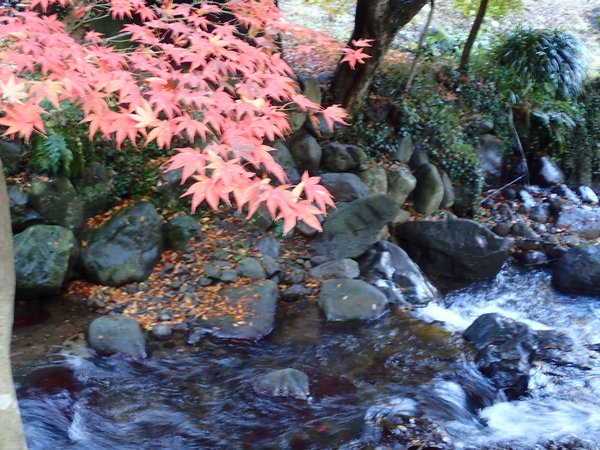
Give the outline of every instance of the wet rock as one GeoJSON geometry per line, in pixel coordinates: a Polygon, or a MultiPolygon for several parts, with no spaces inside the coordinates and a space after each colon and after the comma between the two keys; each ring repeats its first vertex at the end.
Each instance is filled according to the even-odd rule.
{"type": "Polygon", "coordinates": [[[248,278],[257,279],[262,279],[266,278],[266,273],[261,264],[256,258],[245,258],[239,261],[237,265],[237,268],[240,274],[240,276],[248,278]]]}
{"type": "Polygon", "coordinates": [[[548,258],[544,252],[538,251],[523,251],[525,252],[516,253],[514,255],[519,264],[531,269],[544,267],[549,264],[548,258]]]}
{"type": "Polygon", "coordinates": [[[49,221],[50,223],[62,226],[76,233],[82,228],[85,219],[83,205],[82,201],[69,179],[62,177],[58,177],[49,181],[36,180],[32,184],[29,193],[29,201],[32,207],[49,221]]]}
{"type": "Polygon", "coordinates": [[[401,138],[401,139],[396,149],[391,155],[392,161],[397,161],[406,164],[410,161],[414,151],[415,147],[411,136],[405,136],[401,138]]]}
{"type": "Polygon", "coordinates": [[[401,205],[406,201],[408,197],[414,190],[417,184],[417,180],[407,167],[391,168],[388,175],[388,186],[389,196],[401,205]]]}
{"type": "Polygon", "coordinates": [[[571,352],[574,348],[574,342],[570,337],[563,333],[555,330],[539,330],[535,332],[535,338],[537,342],[537,346],[536,359],[548,362],[552,362],[560,365],[565,359],[567,353],[571,352]]]}
{"type": "Polygon", "coordinates": [[[360,179],[357,175],[350,173],[322,173],[320,183],[332,194],[336,202],[351,202],[358,199],[366,197],[369,193],[369,189],[360,179]]]}
{"type": "Polygon", "coordinates": [[[538,184],[542,187],[546,187],[558,184],[564,183],[565,179],[565,175],[562,171],[551,158],[544,156],[537,161],[532,175],[532,179],[534,183],[538,184]]]}
{"type": "Polygon", "coordinates": [[[551,192],[557,194],[570,203],[577,204],[581,204],[581,200],[574,191],[573,191],[565,185],[560,185],[551,187],[551,192]]]}
{"type": "Polygon", "coordinates": [[[330,279],[323,283],[319,297],[318,303],[325,314],[328,321],[339,321],[355,319],[369,319],[378,317],[384,313],[387,302],[387,298],[379,290],[367,283],[361,280],[349,279],[330,279]]]}
{"type": "Polygon", "coordinates": [[[570,231],[583,238],[590,239],[594,239],[600,236],[600,209],[585,205],[568,208],[564,208],[559,215],[556,226],[559,229],[570,231]]]}
{"type": "Polygon", "coordinates": [[[388,180],[386,171],[383,166],[373,166],[360,173],[359,176],[361,180],[368,188],[370,194],[386,194],[388,190],[388,180]]]}
{"type": "Polygon", "coordinates": [[[358,166],[352,155],[347,149],[347,145],[337,142],[333,142],[324,146],[322,150],[322,165],[324,169],[333,172],[346,172],[350,171],[358,166]]]}
{"type": "Polygon", "coordinates": [[[164,226],[164,235],[166,243],[170,248],[178,250],[185,248],[189,240],[199,235],[200,231],[200,227],[195,219],[187,215],[180,215],[169,220],[164,226]]]}
{"type": "Polygon", "coordinates": [[[534,232],[530,225],[524,220],[520,220],[512,225],[511,232],[514,236],[523,237],[527,239],[539,239],[540,236],[534,232]]]}
{"type": "Polygon", "coordinates": [[[438,297],[437,289],[428,281],[419,268],[409,257],[403,249],[387,241],[380,241],[374,245],[361,256],[358,261],[360,266],[361,276],[367,281],[375,285],[387,289],[382,289],[390,301],[397,301],[404,299],[411,303],[424,304],[438,297]],[[389,290],[394,291],[394,287],[398,291],[395,299],[391,298],[389,290]],[[381,284],[377,282],[381,280],[388,280],[394,285],[381,284]]]}
{"type": "Polygon", "coordinates": [[[237,281],[238,279],[239,274],[237,270],[233,269],[224,269],[221,273],[219,278],[222,282],[229,283],[233,283],[237,281]]]}
{"type": "Polygon", "coordinates": [[[509,399],[514,400],[526,394],[529,377],[529,371],[535,356],[536,348],[536,341],[534,335],[527,325],[502,316],[496,313],[490,313],[478,317],[465,331],[463,335],[467,341],[474,345],[478,352],[476,361],[480,371],[491,380],[495,387],[503,391],[509,399]]]}
{"type": "Polygon", "coordinates": [[[244,318],[228,315],[220,317],[208,317],[206,321],[202,321],[203,328],[217,337],[225,339],[244,340],[254,341],[260,339],[268,334],[273,330],[277,303],[279,291],[276,283],[270,280],[259,281],[240,287],[227,287],[220,290],[218,301],[234,310],[241,309],[246,313],[244,318]]]}
{"type": "Polygon", "coordinates": [[[580,186],[577,191],[579,195],[584,203],[593,204],[598,204],[599,199],[595,192],[588,186],[580,186]]]}
{"type": "Polygon", "coordinates": [[[600,246],[593,245],[572,248],[554,264],[553,268],[552,279],[553,285],[559,290],[564,292],[591,295],[600,295],[600,246]]]}
{"type": "Polygon", "coordinates": [[[106,316],[95,319],[89,326],[87,337],[89,345],[101,355],[121,354],[135,358],[146,358],[145,341],[140,325],[134,319],[118,315],[114,316],[106,316]]]}
{"type": "Polygon", "coordinates": [[[310,275],[314,278],[355,278],[359,276],[360,272],[358,263],[351,259],[346,258],[327,262],[312,268],[310,271],[310,275]]]}
{"type": "Polygon", "coordinates": [[[79,253],[79,244],[73,233],[69,230],[60,226],[50,225],[35,225],[14,236],[13,240],[17,296],[24,298],[30,298],[55,293],[69,277],[79,253]]]}
{"type": "Polygon", "coordinates": [[[425,273],[440,276],[468,280],[486,279],[495,277],[502,265],[509,255],[513,240],[506,238],[501,238],[493,233],[486,227],[473,221],[461,219],[459,220],[431,221],[413,221],[402,224],[396,228],[395,237],[398,242],[425,273]]]}
{"type": "Polygon", "coordinates": [[[169,338],[172,335],[173,331],[171,327],[165,324],[158,324],[153,327],[151,331],[153,337],[160,340],[169,338]]]}
{"type": "Polygon", "coordinates": [[[529,216],[531,219],[542,224],[548,222],[551,213],[551,209],[550,205],[546,202],[542,202],[535,205],[531,210],[529,216]]]}
{"type": "Polygon", "coordinates": [[[306,400],[310,398],[309,379],[305,373],[295,369],[287,368],[286,369],[274,370],[256,380],[254,387],[255,391],[261,394],[276,396],[292,397],[297,399],[306,400]]]}
{"type": "Polygon", "coordinates": [[[529,210],[536,206],[536,202],[532,195],[527,190],[523,189],[518,192],[519,197],[523,203],[524,206],[529,210]]]}
{"type": "Polygon", "coordinates": [[[302,130],[293,135],[290,139],[289,144],[289,150],[300,172],[307,171],[312,174],[316,172],[320,165],[322,154],[322,150],[315,138],[306,132],[302,130]]]}
{"type": "Polygon", "coordinates": [[[278,240],[271,236],[266,236],[259,239],[256,243],[256,248],[260,251],[261,255],[270,257],[276,259],[278,259],[280,255],[280,244],[278,240]]]}
{"type": "Polygon", "coordinates": [[[278,141],[271,145],[278,151],[270,153],[278,164],[283,168],[291,183],[296,184],[300,181],[301,177],[293,157],[288,148],[283,142],[278,141]]]}
{"type": "Polygon", "coordinates": [[[436,212],[440,206],[444,196],[444,186],[443,181],[436,167],[432,164],[422,164],[415,173],[415,177],[417,180],[417,184],[413,194],[415,210],[419,213],[425,215],[430,215],[436,212]]]}
{"type": "Polygon", "coordinates": [[[152,204],[148,202],[138,202],[122,210],[97,230],[93,235],[87,248],[82,250],[80,260],[84,271],[91,280],[103,285],[118,286],[134,281],[144,281],[152,270],[160,255],[162,236],[162,219],[152,204]]]}
{"type": "Polygon", "coordinates": [[[294,302],[312,293],[312,290],[304,286],[299,284],[295,284],[285,289],[282,293],[282,299],[286,302],[290,302],[288,303],[294,302]]]}
{"type": "Polygon", "coordinates": [[[320,255],[325,256],[331,259],[350,258],[358,257],[363,253],[373,244],[378,241],[381,230],[396,217],[401,206],[388,196],[377,194],[357,200],[338,209],[329,215],[322,226],[324,230],[313,245],[313,249],[320,255]]]}
{"type": "Polygon", "coordinates": [[[92,353],[89,351],[88,346],[85,335],[85,333],[79,333],[79,334],[72,336],[68,338],[62,342],[61,347],[60,353],[66,355],[71,355],[76,356],[87,359],[92,357],[92,353]]]}

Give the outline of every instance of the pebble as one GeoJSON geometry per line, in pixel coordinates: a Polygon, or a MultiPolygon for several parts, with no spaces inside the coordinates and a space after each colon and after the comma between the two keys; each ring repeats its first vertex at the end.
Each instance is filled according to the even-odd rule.
{"type": "Polygon", "coordinates": [[[151,332],[154,337],[158,339],[163,339],[167,338],[171,336],[173,331],[172,330],[168,325],[162,324],[158,324],[152,328],[151,332]]]}

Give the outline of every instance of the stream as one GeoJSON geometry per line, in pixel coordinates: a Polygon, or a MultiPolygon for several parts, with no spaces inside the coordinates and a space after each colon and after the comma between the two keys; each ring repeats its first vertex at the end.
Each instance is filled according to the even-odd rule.
{"type": "MultiPolygon", "coordinates": [[[[285,449],[457,448],[462,449],[600,448],[600,352],[600,303],[596,298],[558,294],[550,285],[550,276],[544,271],[523,272],[507,266],[493,281],[473,284],[414,311],[390,311],[381,319],[369,322],[326,323],[315,304],[301,301],[280,306],[276,329],[269,337],[252,345],[204,339],[195,347],[163,342],[152,343],[150,359],[134,361],[119,357],[82,357],[37,339],[51,317],[16,330],[14,373],[28,443],[31,449],[285,449]],[[528,324],[534,330],[555,329],[572,338],[572,349],[554,362],[536,361],[530,374],[529,397],[509,402],[476,370],[474,351],[460,335],[478,315],[492,311],[528,324]],[[253,389],[256,379],[270,370],[289,367],[301,370],[309,376],[311,396],[308,401],[260,394],[253,389]]],[[[69,319],[61,321],[80,331],[86,328],[69,319]]]]}

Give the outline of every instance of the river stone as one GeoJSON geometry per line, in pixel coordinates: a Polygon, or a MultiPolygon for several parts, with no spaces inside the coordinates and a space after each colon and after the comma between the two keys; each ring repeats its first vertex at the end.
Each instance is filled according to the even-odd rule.
{"type": "Polygon", "coordinates": [[[388,176],[388,186],[389,196],[402,205],[415,188],[417,183],[416,179],[406,166],[399,167],[390,169],[388,176]]]}
{"type": "Polygon", "coordinates": [[[58,177],[48,181],[37,180],[32,183],[29,193],[29,201],[32,207],[53,224],[59,225],[69,229],[77,233],[83,225],[85,219],[84,214],[84,210],[82,201],[69,179],[62,177],[58,177]]]}
{"type": "Polygon", "coordinates": [[[84,173],[78,179],[74,180],[73,184],[81,199],[83,206],[83,213],[85,218],[91,217],[106,212],[110,205],[112,189],[112,177],[108,170],[100,164],[94,163],[87,167],[84,173]]]}
{"type": "Polygon", "coordinates": [[[350,173],[323,173],[321,177],[320,183],[333,195],[335,202],[351,202],[360,198],[366,197],[369,193],[369,189],[360,179],[357,175],[350,173]]]}
{"type": "Polygon", "coordinates": [[[277,141],[271,146],[277,150],[270,153],[275,160],[284,170],[289,179],[292,184],[296,184],[300,181],[301,177],[293,157],[288,148],[283,142],[277,141]]]}
{"type": "Polygon", "coordinates": [[[438,291],[427,279],[418,267],[403,249],[388,241],[380,241],[375,244],[358,259],[361,275],[366,281],[376,286],[385,293],[390,301],[400,301],[404,299],[411,303],[418,304],[425,304],[438,297],[438,291]],[[377,283],[383,279],[391,282],[394,284],[382,283],[377,283]]]}
{"type": "Polygon", "coordinates": [[[56,292],[68,278],[71,270],[76,261],[79,251],[79,244],[73,233],[64,227],[52,225],[34,225],[13,237],[17,296],[27,298],[41,296],[56,292]]]}
{"type": "Polygon", "coordinates": [[[386,194],[388,191],[388,180],[386,171],[384,167],[380,166],[373,166],[360,173],[359,176],[361,180],[368,188],[370,194],[386,194]]]}
{"type": "Polygon", "coordinates": [[[396,227],[395,237],[398,242],[425,273],[432,275],[467,280],[477,280],[494,278],[509,255],[512,245],[512,239],[497,236],[485,226],[470,220],[459,219],[458,220],[429,221],[425,220],[406,222],[396,227]]]}
{"type": "Polygon", "coordinates": [[[161,339],[166,339],[170,337],[173,333],[173,331],[171,327],[165,324],[157,324],[152,328],[151,332],[153,337],[160,340],[161,339]]]}
{"type": "Polygon", "coordinates": [[[81,252],[81,261],[83,269],[90,279],[101,284],[111,286],[118,286],[131,282],[145,280],[152,270],[160,255],[162,235],[162,219],[152,204],[148,202],[137,202],[118,213],[95,232],[88,247],[81,252]]]}
{"type": "Polygon", "coordinates": [[[600,209],[585,205],[581,205],[562,209],[556,223],[556,228],[569,231],[583,238],[590,239],[594,239],[600,237],[600,209]]]}
{"type": "Polygon", "coordinates": [[[375,194],[355,201],[340,207],[327,217],[323,225],[323,231],[312,247],[319,255],[326,256],[332,259],[349,258],[354,258],[359,256],[363,253],[373,244],[378,241],[381,230],[397,216],[401,206],[388,196],[380,194],[375,194]]]}
{"type": "Polygon", "coordinates": [[[171,248],[176,250],[180,250],[186,247],[190,239],[199,235],[200,231],[200,227],[195,219],[187,215],[180,215],[169,220],[163,227],[163,234],[167,245],[171,248]]]}
{"type": "Polygon", "coordinates": [[[265,281],[259,281],[240,287],[227,287],[220,290],[217,301],[221,302],[231,310],[242,309],[245,313],[245,317],[234,317],[230,315],[211,317],[202,322],[202,326],[215,336],[224,339],[245,340],[256,341],[269,334],[274,329],[275,314],[279,293],[277,284],[269,279],[265,281]]]}
{"type": "Polygon", "coordinates": [[[286,302],[290,303],[298,300],[311,294],[312,290],[302,285],[298,284],[295,284],[285,289],[282,293],[282,299],[286,302]]]}
{"type": "Polygon", "coordinates": [[[467,341],[474,345],[478,352],[476,359],[478,368],[497,388],[502,390],[511,401],[526,394],[529,377],[529,371],[535,356],[536,348],[536,341],[535,336],[527,325],[502,316],[496,313],[489,313],[479,317],[465,330],[463,335],[467,341]]]}
{"type": "Polygon", "coordinates": [[[341,321],[355,319],[369,319],[378,317],[384,313],[387,302],[387,298],[376,288],[361,280],[341,278],[328,280],[323,283],[319,296],[318,304],[324,312],[328,321],[341,321]]]}
{"type": "Polygon", "coordinates": [[[322,165],[324,169],[333,172],[346,172],[357,167],[357,164],[352,155],[347,149],[347,145],[336,142],[331,142],[323,147],[322,152],[322,165]]]}
{"type": "Polygon", "coordinates": [[[303,372],[290,368],[274,370],[257,379],[254,385],[255,391],[261,394],[266,394],[276,396],[285,396],[305,400],[310,397],[309,382],[308,376],[303,372]]]}
{"type": "Polygon", "coordinates": [[[320,165],[322,154],[322,150],[316,139],[305,131],[302,130],[291,136],[289,143],[289,150],[297,166],[300,171],[307,171],[312,174],[316,172],[320,165]]]}
{"type": "Polygon", "coordinates": [[[271,236],[266,236],[261,238],[256,242],[255,246],[260,252],[262,256],[268,256],[274,259],[278,259],[280,255],[280,244],[278,240],[271,236]]]}
{"type": "Polygon", "coordinates": [[[239,274],[238,270],[227,268],[222,271],[219,278],[221,282],[228,283],[234,283],[238,280],[239,274]]]}
{"type": "Polygon", "coordinates": [[[600,295],[600,246],[596,245],[576,247],[569,250],[554,264],[552,276],[553,285],[560,291],[572,293],[591,295],[600,295]]]}
{"type": "Polygon", "coordinates": [[[396,149],[391,155],[392,161],[397,161],[406,164],[410,161],[414,151],[415,147],[413,142],[411,136],[405,136],[401,138],[401,139],[396,149]]]}
{"type": "Polygon", "coordinates": [[[262,279],[266,278],[266,273],[261,264],[256,258],[249,257],[241,260],[237,263],[237,269],[242,277],[250,278],[255,279],[262,279]]]}
{"type": "Polygon", "coordinates": [[[145,342],[144,335],[138,322],[131,318],[118,315],[106,316],[97,318],[89,325],[87,338],[88,338],[89,345],[101,355],[109,355],[117,353],[139,359],[146,357],[145,342]]]}
{"type": "Polygon", "coordinates": [[[314,278],[354,278],[358,277],[360,273],[358,263],[354,260],[345,258],[326,262],[310,269],[310,275],[314,278]]]}
{"type": "Polygon", "coordinates": [[[577,191],[579,195],[584,203],[593,204],[598,204],[599,199],[595,192],[588,186],[579,186],[577,191]]]}
{"type": "Polygon", "coordinates": [[[548,187],[557,184],[564,183],[565,179],[564,173],[552,159],[546,156],[543,156],[537,161],[532,178],[533,182],[543,187],[548,187]]]}
{"type": "Polygon", "coordinates": [[[422,164],[414,175],[417,180],[417,184],[413,194],[415,210],[419,213],[425,215],[430,215],[436,212],[439,208],[444,197],[444,186],[443,181],[436,167],[432,164],[422,164]]]}

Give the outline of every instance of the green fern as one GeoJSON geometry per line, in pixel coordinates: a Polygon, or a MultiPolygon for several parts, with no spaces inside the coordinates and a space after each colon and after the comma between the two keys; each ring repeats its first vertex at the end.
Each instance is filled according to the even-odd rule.
{"type": "Polygon", "coordinates": [[[61,135],[54,134],[47,137],[37,136],[34,140],[32,147],[31,160],[31,164],[34,169],[43,172],[48,172],[54,175],[63,174],[69,177],[81,172],[84,165],[85,160],[82,152],[76,150],[75,153],[70,149],[65,138],[61,135]]]}

